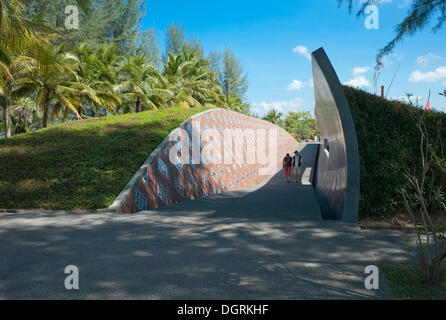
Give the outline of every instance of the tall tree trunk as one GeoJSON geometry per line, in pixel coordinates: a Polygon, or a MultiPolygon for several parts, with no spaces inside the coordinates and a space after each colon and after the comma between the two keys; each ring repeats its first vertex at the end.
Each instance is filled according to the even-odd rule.
{"type": "Polygon", "coordinates": [[[142,104],[140,99],[138,96],[136,103],[136,110],[137,114],[138,112],[142,112],[142,104]]]}
{"type": "Polygon", "coordinates": [[[10,122],[9,109],[8,92],[5,92],[5,97],[3,97],[2,101],[3,113],[3,117],[5,125],[5,138],[7,138],[11,137],[10,122]]]}
{"type": "Polygon", "coordinates": [[[45,128],[47,127],[48,120],[49,106],[49,92],[47,91],[45,95],[43,109],[43,122],[42,127],[45,128]]]}

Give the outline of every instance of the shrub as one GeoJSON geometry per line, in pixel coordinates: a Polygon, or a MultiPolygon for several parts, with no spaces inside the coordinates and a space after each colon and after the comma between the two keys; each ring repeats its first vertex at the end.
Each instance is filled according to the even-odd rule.
{"type": "MultiPolygon", "coordinates": [[[[359,210],[361,216],[375,216],[398,213],[404,210],[404,202],[399,190],[408,188],[408,182],[405,176],[407,168],[416,168],[420,166],[420,137],[417,125],[421,109],[396,101],[389,101],[363,91],[345,86],[344,90],[349,103],[358,138],[360,158],[360,170],[361,186],[359,210]]],[[[427,130],[431,136],[437,136],[446,137],[446,113],[431,111],[426,113],[425,118],[427,130]]],[[[435,188],[442,188],[443,194],[446,178],[444,173],[435,188]]],[[[446,150],[446,139],[443,139],[441,149],[446,150]]]]}

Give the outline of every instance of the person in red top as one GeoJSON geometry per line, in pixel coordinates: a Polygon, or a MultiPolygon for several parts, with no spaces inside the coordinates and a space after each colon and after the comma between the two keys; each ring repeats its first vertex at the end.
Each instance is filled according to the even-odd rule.
{"type": "Polygon", "coordinates": [[[290,177],[293,160],[293,159],[288,152],[286,155],[286,156],[283,161],[283,166],[287,180],[287,183],[290,183],[290,177]]]}

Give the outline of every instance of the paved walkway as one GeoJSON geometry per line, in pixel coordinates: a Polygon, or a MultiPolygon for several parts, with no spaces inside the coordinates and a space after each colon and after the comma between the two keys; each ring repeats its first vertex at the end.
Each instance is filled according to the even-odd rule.
{"type": "MultiPolygon", "coordinates": [[[[287,184],[281,171],[259,190],[239,191],[215,197],[183,203],[171,207],[133,215],[97,214],[78,214],[66,212],[22,212],[0,216],[0,298],[77,299],[324,299],[386,299],[390,297],[383,280],[379,291],[364,290],[364,267],[383,259],[405,261],[409,258],[402,235],[394,235],[402,244],[396,248],[378,232],[368,234],[355,225],[321,220],[319,209],[311,185],[287,184]],[[80,272],[80,290],[67,291],[64,287],[64,268],[68,265],[77,265],[80,272]]],[[[303,152],[314,152],[311,146],[303,152]]],[[[311,168],[311,160],[303,164],[311,168]]]]}

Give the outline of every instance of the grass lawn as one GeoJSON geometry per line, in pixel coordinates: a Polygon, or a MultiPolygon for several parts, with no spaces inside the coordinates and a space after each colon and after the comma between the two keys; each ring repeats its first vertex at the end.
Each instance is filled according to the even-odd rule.
{"type": "Polygon", "coordinates": [[[10,209],[29,208],[56,209],[94,209],[108,207],[151,153],[169,133],[192,115],[206,110],[206,108],[174,108],[158,111],[147,111],[139,113],[76,121],[56,125],[34,132],[15,136],[10,139],[0,141],[0,208],[10,209]]]}
{"type": "Polygon", "coordinates": [[[385,280],[391,291],[391,293],[394,299],[403,300],[446,300],[446,277],[444,278],[442,283],[437,287],[423,281],[422,279],[420,266],[407,264],[380,264],[379,269],[383,274],[385,280]]]}

